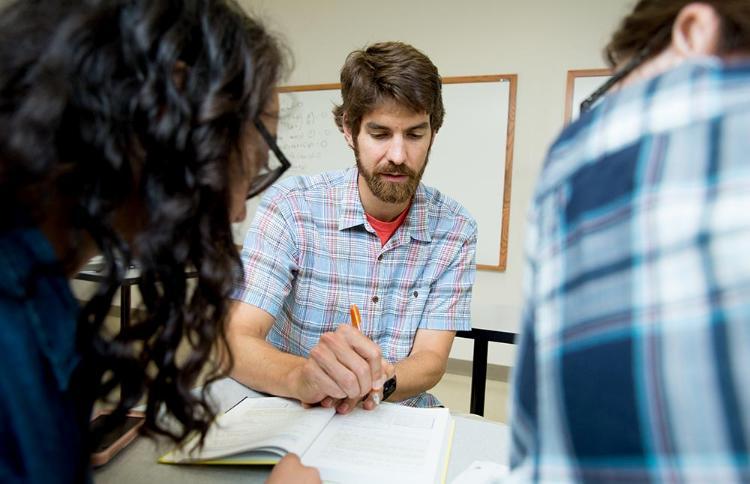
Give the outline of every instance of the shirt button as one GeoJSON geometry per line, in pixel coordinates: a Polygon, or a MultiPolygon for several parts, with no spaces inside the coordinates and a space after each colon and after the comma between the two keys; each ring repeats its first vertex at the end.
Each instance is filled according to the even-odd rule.
{"type": "Polygon", "coordinates": [[[372,300],[373,303],[377,303],[379,301],[379,297],[377,296],[373,296],[371,300],[372,300]]]}
{"type": "Polygon", "coordinates": [[[379,261],[381,261],[383,259],[383,255],[382,254],[378,256],[377,259],[379,261]]]}
{"type": "Polygon", "coordinates": [[[414,297],[417,298],[419,294],[418,291],[414,291],[413,294],[414,297]]]}

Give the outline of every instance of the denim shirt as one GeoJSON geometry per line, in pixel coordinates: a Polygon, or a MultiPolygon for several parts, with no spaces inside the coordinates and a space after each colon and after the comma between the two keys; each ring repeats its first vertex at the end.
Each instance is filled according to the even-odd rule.
{"type": "Polygon", "coordinates": [[[0,483],[57,483],[90,481],[84,438],[91,402],[83,402],[74,385],[74,376],[80,361],[76,346],[76,326],[78,307],[69,287],[68,282],[50,244],[38,229],[31,228],[17,228],[0,233],[0,356],[2,362],[0,373],[0,483]]]}

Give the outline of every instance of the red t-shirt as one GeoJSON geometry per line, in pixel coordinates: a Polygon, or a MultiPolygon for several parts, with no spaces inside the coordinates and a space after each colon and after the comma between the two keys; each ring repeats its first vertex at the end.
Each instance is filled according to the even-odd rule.
{"type": "Polygon", "coordinates": [[[401,226],[409,211],[410,205],[393,221],[387,222],[381,221],[366,213],[365,214],[368,221],[376,232],[381,241],[381,246],[384,246],[397,229],[401,226]]]}

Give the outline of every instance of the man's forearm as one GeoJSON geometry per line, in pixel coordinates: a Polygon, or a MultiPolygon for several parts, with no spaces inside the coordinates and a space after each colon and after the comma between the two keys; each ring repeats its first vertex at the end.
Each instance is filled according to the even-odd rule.
{"type": "Polygon", "coordinates": [[[397,386],[396,390],[388,399],[388,401],[395,402],[403,400],[417,395],[434,387],[441,379],[446,369],[447,359],[436,353],[429,351],[422,351],[417,353],[412,354],[403,360],[395,364],[395,371],[397,379],[397,386]]]}
{"type": "Polygon", "coordinates": [[[257,337],[244,337],[239,343],[234,343],[232,350],[234,365],[230,373],[232,377],[252,389],[269,394],[300,399],[295,383],[295,376],[306,360],[301,357],[282,352],[266,341],[257,337]]]}

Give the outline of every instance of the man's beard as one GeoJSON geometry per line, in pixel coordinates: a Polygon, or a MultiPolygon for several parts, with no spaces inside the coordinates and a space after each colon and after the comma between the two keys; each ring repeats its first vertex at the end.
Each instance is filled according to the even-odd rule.
{"type": "Polygon", "coordinates": [[[368,172],[361,163],[358,150],[355,144],[354,152],[357,165],[359,172],[366,182],[371,192],[380,200],[387,203],[402,203],[411,199],[416,191],[427,165],[429,157],[429,149],[423,165],[420,171],[416,172],[412,170],[404,164],[398,165],[389,162],[386,167],[375,168],[374,172],[368,172]],[[382,175],[406,175],[408,178],[406,182],[390,182],[384,179],[382,175]]]}

